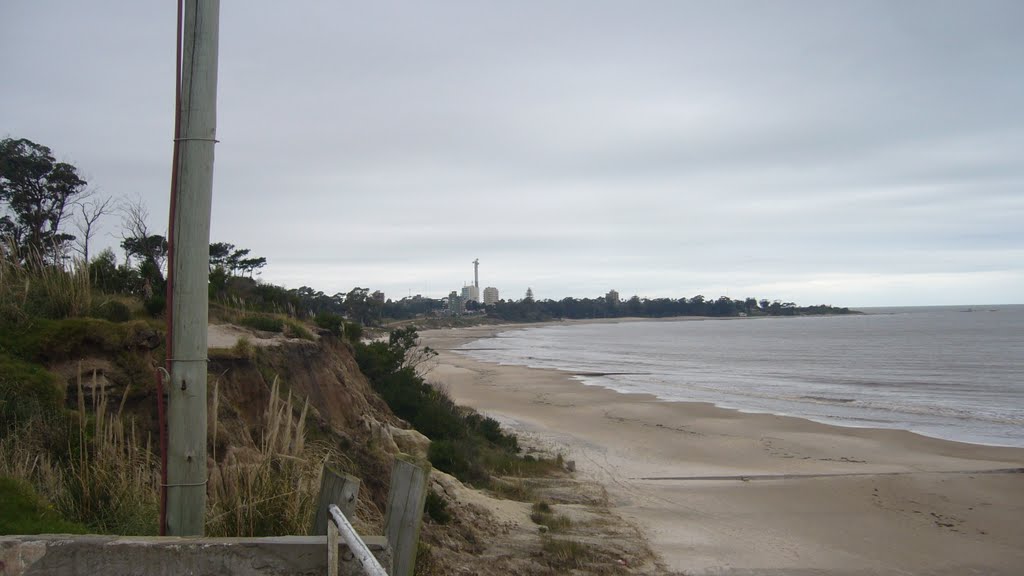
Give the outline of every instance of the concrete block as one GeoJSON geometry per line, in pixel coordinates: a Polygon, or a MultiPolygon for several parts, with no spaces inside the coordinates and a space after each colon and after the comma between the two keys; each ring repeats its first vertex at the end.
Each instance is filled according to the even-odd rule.
{"type": "MultiPolygon", "coordinates": [[[[327,573],[327,536],[294,536],[259,538],[215,538],[129,537],[86,535],[40,535],[36,536],[0,536],[0,576],[179,576],[183,574],[194,576],[234,575],[239,576],[320,576],[327,573]]],[[[365,536],[364,541],[386,570],[392,566],[390,549],[384,536],[365,536]]],[[[361,572],[342,542],[339,547],[340,575],[361,576],[361,572]]]]}

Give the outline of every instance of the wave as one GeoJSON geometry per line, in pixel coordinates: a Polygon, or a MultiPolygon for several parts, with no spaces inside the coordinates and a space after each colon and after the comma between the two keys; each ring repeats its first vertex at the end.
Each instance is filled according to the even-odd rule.
{"type": "Polygon", "coordinates": [[[951,313],[861,316],[857,322],[771,322],[629,323],[534,328],[501,333],[498,338],[466,344],[464,352],[479,360],[566,371],[587,385],[601,386],[624,393],[649,393],[663,400],[709,402],[726,408],[803,417],[833,424],[907,429],[932,436],[979,443],[1024,446],[1024,361],[1014,351],[1024,348],[1024,313],[1009,323],[999,315],[990,315],[989,324],[964,326],[947,318],[951,313]]]}

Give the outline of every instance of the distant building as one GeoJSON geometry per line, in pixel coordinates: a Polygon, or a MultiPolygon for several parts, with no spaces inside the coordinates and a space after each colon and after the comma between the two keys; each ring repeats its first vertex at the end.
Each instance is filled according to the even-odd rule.
{"type": "Polygon", "coordinates": [[[499,292],[497,288],[493,287],[486,287],[483,292],[483,303],[486,305],[495,305],[499,300],[499,292]]]}
{"type": "Polygon", "coordinates": [[[464,302],[462,297],[455,291],[453,291],[449,294],[447,303],[448,305],[448,313],[453,316],[462,314],[464,310],[464,302]]]}
{"type": "Polygon", "coordinates": [[[371,297],[372,299],[382,303],[386,302],[385,301],[385,294],[381,291],[379,290],[372,292],[371,297]]]}
{"type": "Polygon", "coordinates": [[[480,302],[479,288],[473,285],[463,286],[462,290],[461,297],[464,302],[472,301],[476,302],[480,302]]]}
{"type": "Polygon", "coordinates": [[[617,306],[620,302],[620,294],[616,290],[612,289],[606,294],[605,298],[608,304],[613,306],[617,306]]]}

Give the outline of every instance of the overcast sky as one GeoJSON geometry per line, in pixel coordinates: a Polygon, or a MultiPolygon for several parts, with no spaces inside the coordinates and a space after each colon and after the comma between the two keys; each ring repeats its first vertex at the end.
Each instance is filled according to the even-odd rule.
{"type": "MultiPolygon", "coordinates": [[[[480,258],[481,286],[497,286],[505,298],[521,298],[529,285],[538,298],[597,296],[614,287],[624,296],[744,296],[852,306],[1023,302],[1024,295],[1024,1],[635,2],[565,1],[374,2],[225,0],[221,5],[220,76],[212,240],[232,242],[270,260],[261,278],[295,288],[306,284],[329,293],[366,285],[395,298],[418,293],[437,297],[472,281],[472,259],[480,258]]],[[[0,9],[0,137],[26,138],[51,147],[58,158],[74,163],[97,191],[114,196],[142,196],[158,232],[166,229],[173,115],[175,2],[3,0],[0,9]]],[[[109,218],[104,232],[114,233],[118,221],[109,218]]]]}

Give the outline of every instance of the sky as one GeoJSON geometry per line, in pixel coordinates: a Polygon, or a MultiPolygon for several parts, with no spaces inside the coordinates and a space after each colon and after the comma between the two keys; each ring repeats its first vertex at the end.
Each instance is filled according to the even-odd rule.
{"type": "MultiPolygon", "coordinates": [[[[480,287],[497,286],[503,298],[519,299],[530,286],[537,298],[595,297],[615,288],[625,297],[731,296],[845,306],[1021,303],[1024,295],[1024,2],[996,1],[558,1],[375,2],[225,0],[221,5],[217,139],[211,241],[230,242],[270,261],[260,278],[292,288],[308,285],[330,294],[363,285],[395,299],[414,294],[439,297],[473,280],[472,260],[480,258],[480,287]]],[[[26,138],[50,147],[58,159],[75,164],[98,194],[142,199],[158,232],[167,227],[174,94],[175,2],[5,0],[0,6],[0,137],[26,138]]],[[[116,246],[117,217],[103,220],[100,242],[116,246]]]]}

